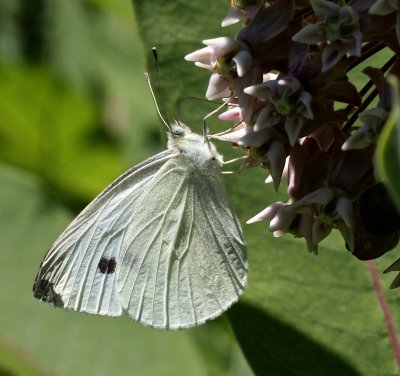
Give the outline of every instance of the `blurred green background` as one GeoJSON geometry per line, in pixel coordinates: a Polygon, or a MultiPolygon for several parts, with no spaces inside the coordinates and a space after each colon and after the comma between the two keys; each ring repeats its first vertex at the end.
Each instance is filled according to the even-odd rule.
{"type": "MultiPolygon", "coordinates": [[[[367,266],[347,253],[340,237],[335,234],[323,243],[319,257],[310,256],[303,241],[289,237],[274,239],[267,231],[264,223],[243,227],[249,247],[250,282],[243,299],[221,318],[195,329],[172,332],[163,332],[143,327],[127,318],[98,317],[55,309],[34,299],[30,291],[38,266],[47,249],[74,216],[109,183],[128,168],[165,147],[164,131],[157,116],[142,73],[149,69],[154,80],[156,76],[150,56],[151,46],[158,45],[162,86],[161,102],[170,118],[178,117],[201,132],[201,118],[215,107],[195,100],[181,100],[186,96],[204,96],[209,74],[182,60],[184,55],[201,47],[201,40],[222,35],[235,35],[232,29],[220,31],[219,23],[229,7],[229,1],[205,0],[201,2],[184,1],[164,2],[160,0],[138,1],[114,0],[0,0],[0,320],[0,375],[250,375],[254,372],[258,375],[396,375],[396,369],[381,310],[377,303],[367,266]]],[[[266,171],[254,168],[239,175],[225,176],[229,194],[242,223],[273,201],[285,200],[284,190],[278,195],[264,184],[266,171]]],[[[384,291],[398,323],[400,318],[398,292],[388,290],[392,275],[381,276],[384,291]]],[[[242,154],[228,145],[218,145],[228,158],[242,154]]],[[[383,261],[378,261],[378,270],[382,271],[396,256],[388,254],[383,261]]],[[[221,131],[221,125],[211,118],[209,125],[213,132],[221,131]]]]}

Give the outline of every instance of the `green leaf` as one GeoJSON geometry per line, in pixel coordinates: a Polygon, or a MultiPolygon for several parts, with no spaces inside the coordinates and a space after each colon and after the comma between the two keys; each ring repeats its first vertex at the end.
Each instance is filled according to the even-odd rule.
{"type": "MultiPolygon", "coordinates": [[[[343,239],[336,232],[323,242],[318,257],[308,253],[304,241],[287,236],[276,240],[268,231],[264,223],[243,226],[249,254],[249,284],[240,303],[230,309],[228,315],[236,336],[249,363],[257,375],[392,375],[396,374],[395,362],[381,309],[377,301],[367,265],[354,258],[346,249],[343,239]]],[[[235,29],[218,27],[230,4],[208,0],[200,2],[181,1],[170,3],[160,1],[148,2],[133,0],[141,34],[146,52],[155,44],[159,47],[160,66],[164,91],[167,95],[167,107],[170,111],[186,95],[204,97],[210,73],[182,60],[184,55],[201,48],[201,40],[222,36],[234,36],[235,29]]],[[[231,200],[243,224],[249,218],[272,202],[287,199],[284,193],[275,194],[272,188],[264,185],[266,170],[254,169],[224,176],[231,200]]],[[[201,133],[201,119],[216,106],[203,106],[197,102],[184,101],[182,105],[183,110],[179,115],[195,130],[201,133]]],[[[391,277],[381,275],[382,284],[396,322],[400,320],[398,295],[388,289],[391,277]]],[[[211,119],[207,123],[212,134],[224,130],[220,122],[211,119]]],[[[229,145],[217,144],[218,148],[226,154],[240,155],[240,150],[232,151],[229,145]]],[[[378,262],[378,270],[383,271],[383,264],[390,264],[394,256],[388,254],[378,262]]],[[[148,67],[155,65],[149,52],[148,67]]]]}
{"type": "Polygon", "coordinates": [[[376,153],[378,170],[394,201],[400,212],[400,127],[400,88],[398,79],[394,76],[390,76],[388,80],[391,86],[392,100],[392,109],[389,117],[383,129],[379,139],[376,153]]]}

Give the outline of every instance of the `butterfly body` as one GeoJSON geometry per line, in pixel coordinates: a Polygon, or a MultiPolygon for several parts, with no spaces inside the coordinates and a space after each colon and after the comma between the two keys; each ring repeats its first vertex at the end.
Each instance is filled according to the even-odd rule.
{"type": "Polygon", "coordinates": [[[173,123],[169,134],[168,149],[148,159],[129,170],[107,188],[83,210],[54,243],[42,262],[33,287],[35,297],[58,307],[102,315],[116,316],[127,315],[144,324],[163,329],[174,329],[198,325],[223,313],[242,293],[247,281],[247,264],[246,247],[240,225],[227,199],[220,172],[223,161],[215,146],[181,123],[173,123]]]}

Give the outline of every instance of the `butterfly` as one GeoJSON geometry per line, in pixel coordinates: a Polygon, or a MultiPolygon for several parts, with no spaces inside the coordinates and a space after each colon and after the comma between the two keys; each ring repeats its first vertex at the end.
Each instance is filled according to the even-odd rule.
{"type": "Polygon", "coordinates": [[[201,324],[220,315],[239,299],[247,283],[247,250],[240,224],[228,200],[220,171],[223,164],[222,157],[207,137],[196,134],[180,121],[168,125],[168,149],[136,165],[114,181],[79,214],[52,245],[42,261],[33,286],[33,296],[56,307],[99,315],[118,316],[127,315],[145,325],[163,329],[187,328],[201,324]]]}

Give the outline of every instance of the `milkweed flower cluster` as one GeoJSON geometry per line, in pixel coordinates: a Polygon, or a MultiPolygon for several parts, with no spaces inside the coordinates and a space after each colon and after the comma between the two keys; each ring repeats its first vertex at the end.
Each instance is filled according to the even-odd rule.
{"type": "MultiPolygon", "coordinates": [[[[317,253],[319,243],[335,229],[339,230],[349,251],[360,260],[377,258],[396,246],[400,236],[400,216],[384,186],[377,176],[374,161],[377,140],[389,116],[392,106],[390,89],[386,81],[386,74],[400,75],[400,65],[395,61],[400,54],[400,6],[389,0],[312,0],[306,1],[284,0],[231,0],[231,6],[222,23],[223,28],[241,21],[244,26],[234,38],[222,36],[202,41],[206,47],[187,55],[185,59],[211,72],[206,97],[211,100],[224,98],[228,108],[218,119],[234,123],[230,130],[214,136],[245,148],[247,152],[246,166],[261,166],[268,169],[270,174],[265,182],[272,182],[276,191],[283,181],[287,181],[288,202],[273,202],[247,222],[251,223],[262,220],[270,221],[270,229],[276,237],[288,233],[305,238],[309,251],[317,253]],[[366,85],[358,89],[349,78],[349,72],[382,49],[386,49],[390,58],[383,67],[369,66],[363,69],[366,85]]],[[[400,270],[400,259],[386,270],[400,270]]],[[[392,287],[400,287],[400,276],[392,283],[392,287]]]]}

